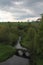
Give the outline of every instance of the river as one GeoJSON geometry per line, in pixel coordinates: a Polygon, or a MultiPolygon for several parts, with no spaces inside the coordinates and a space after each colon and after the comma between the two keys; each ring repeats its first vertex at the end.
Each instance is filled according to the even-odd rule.
{"type": "MultiPolygon", "coordinates": [[[[0,65],[28,65],[29,64],[29,60],[25,58],[19,57],[15,55],[14,56],[5,61],[0,63],[0,65]]],[[[20,46],[20,42],[21,38],[20,36],[17,44],[15,47],[18,48],[23,48],[20,46]]],[[[24,47],[24,49],[25,49],[25,48],[24,47]]]]}

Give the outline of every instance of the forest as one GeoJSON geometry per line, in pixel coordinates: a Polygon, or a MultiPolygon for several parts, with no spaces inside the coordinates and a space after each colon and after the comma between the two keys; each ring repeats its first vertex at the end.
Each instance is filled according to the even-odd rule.
{"type": "Polygon", "coordinates": [[[30,49],[30,58],[31,56],[30,61],[30,65],[43,65],[43,15],[41,15],[41,17],[40,21],[36,21],[32,22],[34,21],[30,22],[0,22],[0,62],[4,61],[10,57],[15,54],[16,50],[14,47],[16,44],[19,37],[20,35],[22,38],[20,44],[24,47],[28,49],[29,51],[30,49]]]}

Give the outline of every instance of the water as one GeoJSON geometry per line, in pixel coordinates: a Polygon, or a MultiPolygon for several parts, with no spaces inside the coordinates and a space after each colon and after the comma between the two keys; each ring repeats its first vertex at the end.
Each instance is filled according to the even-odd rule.
{"type": "Polygon", "coordinates": [[[27,50],[28,49],[24,48],[20,45],[21,37],[19,37],[17,44],[16,46],[15,44],[15,48],[18,49],[23,49],[27,50]]]}
{"type": "MultiPolygon", "coordinates": [[[[29,61],[30,60],[20,57],[19,57],[15,55],[14,56],[5,61],[1,63],[0,64],[1,65],[28,65],[29,61]]],[[[26,49],[22,47],[21,46],[20,44],[21,38],[20,36],[17,44],[15,47],[18,49],[26,49]]],[[[20,51],[20,53],[21,53],[21,52],[20,51]]]]}
{"type": "Polygon", "coordinates": [[[15,55],[13,57],[9,59],[4,62],[0,63],[0,65],[28,65],[28,59],[22,58],[15,55]]]}

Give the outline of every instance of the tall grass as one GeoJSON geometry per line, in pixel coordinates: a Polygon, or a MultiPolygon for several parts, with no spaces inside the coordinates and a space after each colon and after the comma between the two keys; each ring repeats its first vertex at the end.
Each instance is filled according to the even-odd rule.
{"type": "Polygon", "coordinates": [[[14,55],[16,50],[14,50],[16,49],[8,45],[4,45],[0,44],[0,62],[1,62],[7,59],[13,55],[14,55]]]}

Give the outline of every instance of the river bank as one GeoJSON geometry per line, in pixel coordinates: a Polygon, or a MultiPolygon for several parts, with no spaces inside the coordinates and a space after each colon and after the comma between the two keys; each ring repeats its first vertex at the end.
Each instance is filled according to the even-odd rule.
{"type": "Polygon", "coordinates": [[[10,57],[14,55],[16,50],[16,49],[9,45],[6,45],[0,44],[0,62],[2,62],[6,60],[10,57]]]}

